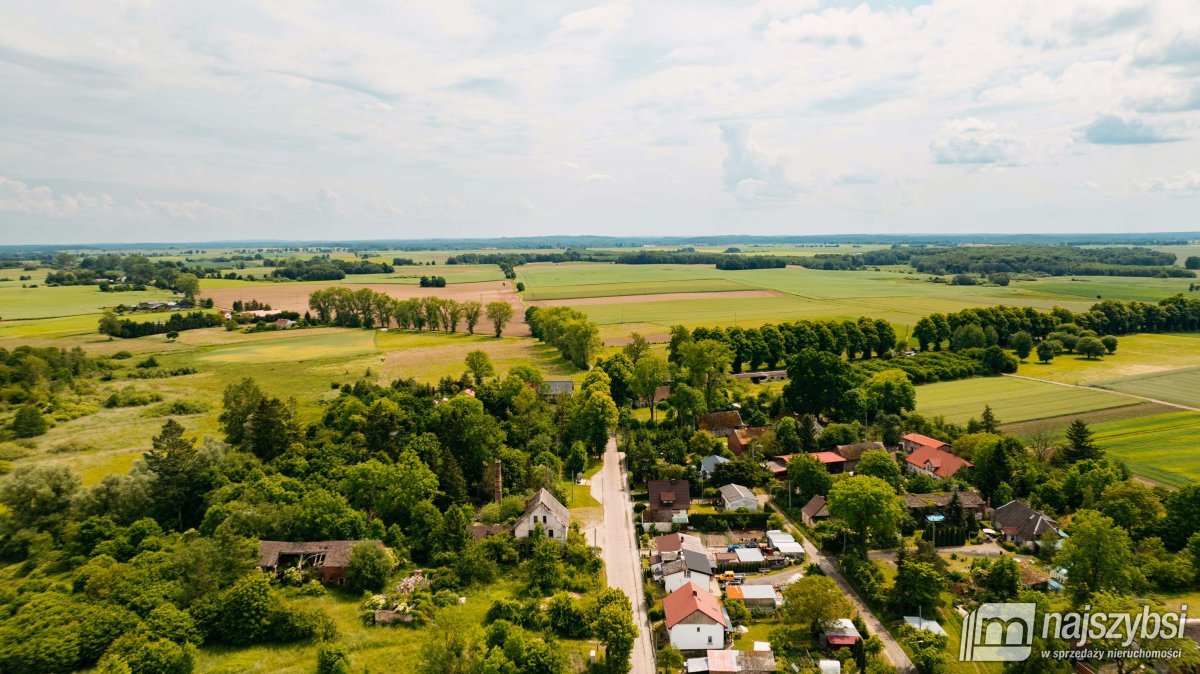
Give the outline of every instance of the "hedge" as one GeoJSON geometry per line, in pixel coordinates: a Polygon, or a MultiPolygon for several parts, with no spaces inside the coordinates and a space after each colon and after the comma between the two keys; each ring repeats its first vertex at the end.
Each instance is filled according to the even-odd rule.
{"type": "Polygon", "coordinates": [[[768,522],[769,513],[761,512],[738,513],[700,513],[688,514],[689,526],[702,532],[709,533],[723,532],[727,530],[736,530],[759,529],[766,530],[768,522]]]}

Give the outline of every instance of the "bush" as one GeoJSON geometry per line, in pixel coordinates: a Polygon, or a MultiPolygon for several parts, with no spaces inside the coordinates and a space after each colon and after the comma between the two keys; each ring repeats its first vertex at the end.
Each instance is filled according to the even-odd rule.
{"type": "Polygon", "coordinates": [[[386,584],[396,566],[396,560],[390,551],[376,543],[370,542],[363,542],[357,544],[352,548],[345,575],[350,588],[357,591],[367,590],[380,591],[386,584]]]}
{"type": "Polygon", "coordinates": [[[159,366],[159,362],[157,360],[153,355],[135,364],[137,368],[144,369],[154,368],[159,366]]]}
{"type": "Polygon", "coordinates": [[[149,391],[141,391],[131,386],[126,386],[110,395],[103,403],[104,408],[120,408],[142,406],[163,400],[161,394],[149,391]]]}
{"type": "Polygon", "coordinates": [[[350,670],[350,664],[348,655],[342,647],[337,645],[323,645],[318,649],[317,656],[317,674],[349,674],[350,670]]]}
{"type": "Polygon", "coordinates": [[[689,525],[699,531],[707,533],[718,532],[723,532],[730,529],[738,530],[757,529],[765,529],[768,523],[769,514],[763,512],[731,513],[695,513],[689,514],[689,525]]]}

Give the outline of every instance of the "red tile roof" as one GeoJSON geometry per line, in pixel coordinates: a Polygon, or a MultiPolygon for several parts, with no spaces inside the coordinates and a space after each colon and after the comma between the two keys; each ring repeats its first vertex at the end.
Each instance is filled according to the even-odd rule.
{"type": "Polygon", "coordinates": [[[902,439],[923,446],[937,448],[948,446],[948,443],[917,433],[910,433],[902,436],[902,439]]]}
{"type": "Polygon", "coordinates": [[[822,451],[814,454],[815,457],[824,464],[843,463],[847,460],[835,452],[829,451],[822,451]]]}
{"type": "Polygon", "coordinates": [[[728,627],[720,604],[717,599],[707,592],[689,583],[687,583],[663,599],[664,615],[667,628],[669,629],[696,612],[701,612],[715,623],[728,627]]]}
{"type": "Polygon", "coordinates": [[[944,478],[951,477],[964,467],[973,467],[971,463],[962,458],[932,446],[920,446],[905,458],[908,463],[922,469],[927,469],[927,464],[936,476],[944,478]]]}

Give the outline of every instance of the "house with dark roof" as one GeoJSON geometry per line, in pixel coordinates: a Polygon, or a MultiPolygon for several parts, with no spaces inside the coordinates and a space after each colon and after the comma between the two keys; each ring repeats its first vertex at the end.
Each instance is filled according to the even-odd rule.
{"type": "Polygon", "coordinates": [[[527,503],[526,510],[518,519],[513,529],[514,535],[518,538],[525,538],[530,536],[539,526],[548,538],[565,541],[570,524],[570,518],[569,511],[546,489],[542,487],[527,503]]]}
{"type": "Polygon", "coordinates": [[[647,511],[651,522],[669,524],[673,522],[686,524],[686,518],[690,505],[690,484],[688,480],[670,479],[648,481],[648,504],[647,511]],[[682,522],[677,521],[682,517],[682,522]]]}
{"type": "Polygon", "coordinates": [[[707,591],[688,583],[663,598],[664,620],[671,644],[682,651],[706,651],[710,649],[724,649],[732,627],[729,617],[717,599],[707,591]]]}
{"type": "Polygon", "coordinates": [[[932,477],[943,478],[953,477],[960,469],[974,467],[970,462],[949,452],[939,448],[924,445],[918,447],[904,458],[909,471],[915,473],[922,473],[932,477]]]}
{"type": "Polygon", "coordinates": [[[916,433],[908,433],[901,437],[901,449],[906,453],[910,453],[921,447],[928,447],[936,449],[947,449],[951,446],[949,444],[931,437],[916,433]]]}
{"type": "Polygon", "coordinates": [[[821,495],[814,495],[802,508],[802,519],[806,526],[814,527],[821,522],[829,519],[830,515],[826,505],[826,498],[821,495]]]}
{"type": "Polygon", "coordinates": [[[275,574],[294,567],[315,569],[323,584],[345,585],[345,572],[353,547],[361,543],[368,543],[384,548],[382,542],[375,540],[342,540],[299,542],[260,540],[258,548],[258,565],[264,572],[275,574]]]}
{"type": "Polygon", "coordinates": [[[706,479],[710,477],[718,464],[727,463],[731,460],[723,456],[714,454],[704,457],[700,462],[700,473],[702,478],[706,479]]]}
{"type": "Polygon", "coordinates": [[[833,451],[845,460],[844,467],[844,472],[851,472],[855,471],[862,454],[868,451],[886,451],[885,445],[881,442],[861,442],[845,445],[837,445],[833,451]]]}
{"type": "MultiPolygon", "coordinates": [[[[918,519],[924,515],[942,512],[950,502],[954,493],[950,491],[931,493],[908,493],[901,495],[911,514],[918,519]]],[[[963,490],[957,492],[959,496],[959,501],[963,509],[971,513],[976,520],[982,520],[987,513],[987,503],[977,491],[963,490]]]]}
{"type": "Polygon", "coordinates": [[[725,438],[734,430],[745,427],[739,412],[735,410],[712,412],[698,415],[697,422],[699,430],[707,432],[716,437],[725,438]]]}
{"type": "Polygon", "coordinates": [[[995,509],[992,514],[993,528],[1002,533],[1006,541],[1023,546],[1035,546],[1049,532],[1061,537],[1061,531],[1056,521],[1025,503],[1017,500],[1013,500],[995,509]]]}
{"type": "Polygon", "coordinates": [[[697,536],[689,534],[675,532],[654,538],[653,546],[662,561],[668,561],[679,558],[681,551],[687,549],[705,553],[706,549],[701,539],[697,536]]]}
{"type": "Polygon", "coordinates": [[[714,564],[705,551],[700,551],[684,547],[676,559],[662,563],[659,570],[665,591],[671,593],[689,583],[703,590],[707,590],[714,572],[714,564]]]}
{"type": "Polygon", "coordinates": [[[470,535],[475,542],[508,532],[512,532],[512,527],[504,524],[494,524],[490,525],[476,522],[470,526],[470,535]]]}

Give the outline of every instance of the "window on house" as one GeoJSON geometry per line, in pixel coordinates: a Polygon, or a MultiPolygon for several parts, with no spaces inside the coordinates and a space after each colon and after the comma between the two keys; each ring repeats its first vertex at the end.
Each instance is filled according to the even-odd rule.
{"type": "Polygon", "coordinates": [[[713,638],[710,634],[708,637],[708,644],[711,645],[713,644],[713,638]]]}
{"type": "Polygon", "coordinates": [[[549,530],[548,532],[548,536],[549,538],[553,538],[555,537],[555,533],[554,530],[549,530]]]}

